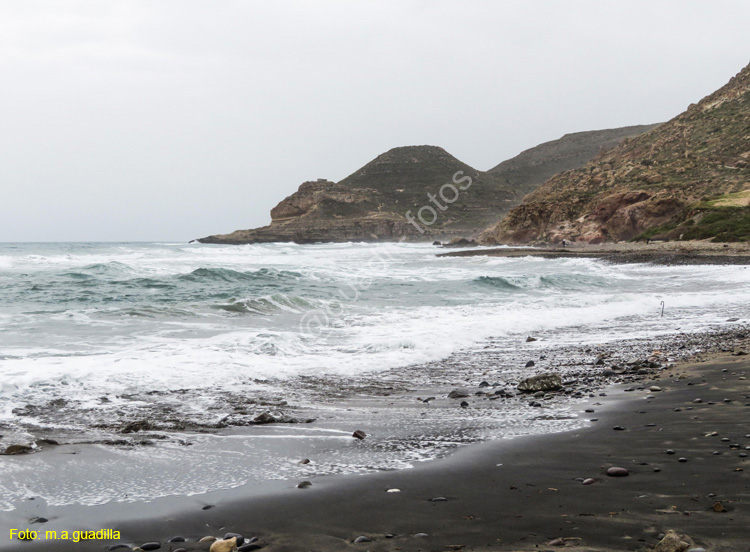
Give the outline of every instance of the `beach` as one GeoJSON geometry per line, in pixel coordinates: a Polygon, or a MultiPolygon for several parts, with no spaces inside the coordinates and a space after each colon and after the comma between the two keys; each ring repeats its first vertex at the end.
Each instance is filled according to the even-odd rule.
{"type": "Polygon", "coordinates": [[[535,0],[321,2],[32,1],[0,3],[0,47],[3,207],[0,218],[0,552],[750,552],[750,66],[748,60],[750,2],[558,2],[535,0]]]}
{"type": "MultiPolygon", "coordinates": [[[[448,549],[537,550],[563,546],[578,550],[646,550],[671,528],[687,534],[708,550],[746,550],[748,481],[745,466],[750,430],[746,425],[750,392],[745,375],[750,344],[745,315],[745,265],[620,264],[587,258],[510,257],[436,258],[432,246],[387,246],[388,259],[373,267],[363,263],[384,250],[376,246],[298,246],[196,249],[158,245],[97,246],[8,259],[6,272],[45,264],[38,277],[59,286],[47,313],[17,300],[18,320],[30,320],[29,344],[40,321],[49,332],[85,337],[72,352],[42,349],[31,356],[6,348],[3,447],[25,432],[35,439],[33,454],[2,456],[4,500],[0,549],[79,550],[126,549],[209,550],[211,543],[202,539],[236,533],[269,550],[444,550],[448,549]],[[351,268],[341,260],[341,247],[362,260],[357,269],[378,275],[312,350],[285,351],[282,330],[297,336],[297,321],[313,308],[298,299],[327,294],[352,282],[351,268]],[[78,304],[80,290],[109,299],[128,289],[122,306],[78,304]],[[521,391],[527,378],[554,373],[558,382],[543,390],[521,391]],[[62,532],[102,531],[103,539],[74,541],[62,532]],[[9,538],[13,529],[39,531],[33,543],[9,538]],[[89,331],[101,336],[107,350],[89,345],[89,331]],[[627,469],[627,478],[606,475],[611,467],[627,469]],[[297,372],[273,375],[264,364],[297,372]],[[327,350],[328,370],[314,369],[327,350]],[[61,317],[58,304],[62,293],[70,293],[61,317]],[[271,325],[278,331],[259,333],[253,325],[271,325]],[[228,300],[227,294],[246,293],[251,298],[228,300]],[[300,259],[320,265],[308,273],[300,259]],[[121,352],[111,349],[128,336],[121,352]]],[[[741,247],[730,252],[741,260],[741,247]]]]}
{"type": "MultiPolygon", "coordinates": [[[[530,550],[568,548],[581,551],[646,550],[670,529],[692,537],[696,545],[712,551],[745,551],[750,537],[750,489],[745,452],[750,445],[750,387],[746,378],[748,335],[744,328],[722,336],[715,346],[726,351],[697,351],[683,363],[631,378],[575,406],[588,421],[584,428],[566,432],[487,442],[458,450],[445,458],[422,464],[413,469],[361,475],[312,478],[310,488],[287,487],[262,498],[215,500],[208,509],[192,497],[172,504],[173,511],[154,512],[147,518],[98,520],[122,532],[120,541],[132,547],[158,541],[164,550],[209,550],[210,542],[196,543],[200,538],[236,532],[271,550],[453,550],[530,550]],[[610,477],[606,473],[611,466],[627,469],[628,477],[610,477]],[[166,543],[174,536],[183,536],[188,542],[166,543]],[[353,544],[359,536],[369,540],[353,544]]],[[[102,550],[102,542],[36,541],[32,544],[16,542],[6,549],[75,550],[102,550]]]]}

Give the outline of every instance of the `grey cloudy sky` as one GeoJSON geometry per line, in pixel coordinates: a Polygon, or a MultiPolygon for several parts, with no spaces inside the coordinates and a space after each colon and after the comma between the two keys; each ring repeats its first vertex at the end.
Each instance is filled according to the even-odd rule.
{"type": "Polygon", "coordinates": [[[306,1],[192,0],[65,1],[0,0],[0,241],[184,240],[268,223],[270,208],[305,180],[320,178],[340,180],[379,154],[397,145],[434,144],[483,171],[527,148],[570,132],[667,120],[723,84],[750,61],[750,1],[670,1],[310,0],[306,1]]]}

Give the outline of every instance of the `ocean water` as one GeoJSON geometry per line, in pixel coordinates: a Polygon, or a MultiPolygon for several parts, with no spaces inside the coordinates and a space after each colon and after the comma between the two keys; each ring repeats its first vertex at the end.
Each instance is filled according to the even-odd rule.
{"type": "MultiPolygon", "coordinates": [[[[360,244],[210,246],[169,243],[0,244],[0,435],[0,446],[61,434],[72,444],[116,434],[130,420],[152,420],[165,442],[151,447],[109,447],[110,460],[98,466],[101,488],[55,484],[61,473],[40,455],[32,462],[13,456],[0,461],[0,509],[12,509],[19,497],[37,493],[51,504],[98,503],[122,499],[126,487],[129,501],[177,493],[186,482],[164,480],[164,467],[183,461],[193,466],[206,462],[205,450],[223,449],[227,455],[195,473],[194,491],[242,485],[250,480],[407,467],[459,444],[510,433],[520,425],[530,432],[563,427],[559,420],[573,419],[562,404],[552,417],[534,419],[511,409],[477,417],[416,413],[409,409],[380,411],[358,389],[370,386],[404,391],[451,383],[472,362],[435,371],[442,361],[492,347],[507,354],[528,335],[543,335],[545,347],[618,340],[706,330],[733,317],[745,317],[750,297],[750,273],[742,266],[682,266],[614,265],[588,259],[493,258],[487,257],[437,258],[438,248],[422,244],[360,244]],[[252,441],[242,432],[191,433],[190,428],[219,427],[242,409],[279,411],[300,417],[315,416],[317,423],[253,428],[252,441]],[[353,425],[387,427],[394,438],[370,441],[369,449],[350,444],[350,430],[353,425]],[[293,439],[315,447],[319,458],[311,467],[290,466],[305,449],[293,439]],[[237,470],[237,454],[246,460],[244,469],[237,470]]],[[[66,464],[66,469],[83,471],[93,469],[84,462],[66,464]]]]}

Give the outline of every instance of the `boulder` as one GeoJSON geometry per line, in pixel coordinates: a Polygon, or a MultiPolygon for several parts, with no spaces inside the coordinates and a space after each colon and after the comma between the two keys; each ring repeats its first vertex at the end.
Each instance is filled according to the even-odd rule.
{"type": "Polygon", "coordinates": [[[7,447],[3,454],[10,455],[27,454],[32,452],[33,448],[27,445],[15,444],[7,447]]]}
{"type": "Polygon", "coordinates": [[[678,535],[672,530],[668,530],[662,540],[658,543],[654,549],[654,552],[684,552],[693,546],[693,542],[687,537],[678,535]]]}
{"type": "Polygon", "coordinates": [[[530,377],[525,379],[518,384],[517,388],[521,391],[528,393],[535,393],[539,391],[550,391],[562,389],[562,381],[559,375],[548,373],[538,375],[530,377]]]}
{"type": "Polygon", "coordinates": [[[463,388],[458,388],[453,390],[448,394],[448,398],[452,399],[456,399],[469,397],[470,394],[468,390],[463,388]]]}
{"type": "Polygon", "coordinates": [[[268,412],[263,412],[263,413],[254,418],[253,422],[257,424],[263,424],[276,423],[276,418],[268,412]]]}

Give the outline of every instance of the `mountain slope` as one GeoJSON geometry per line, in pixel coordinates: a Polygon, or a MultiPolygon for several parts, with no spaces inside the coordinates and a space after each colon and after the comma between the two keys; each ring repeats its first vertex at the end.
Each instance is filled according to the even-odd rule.
{"type": "Polygon", "coordinates": [[[734,220],[734,227],[750,226],[750,211],[743,195],[750,185],[750,65],[721,88],[670,121],[640,136],[626,140],[611,151],[599,155],[583,167],[558,174],[530,194],[502,220],[482,233],[479,240],[486,244],[510,243],[558,242],[564,239],[596,243],[654,236],[694,238],[747,239],[750,235],[728,231],[727,224],[717,224],[728,216],[734,220]]]}
{"type": "Polygon", "coordinates": [[[652,124],[566,134],[562,138],[544,143],[529,149],[511,159],[504,161],[488,171],[524,194],[531,192],[544,182],[556,174],[569,169],[581,167],[601,152],[612,149],[624,139],[642,134],[657,127],[659,124],[652,124]]]}
{"type": "Polygon", "coordinates": [[[486,172],[479,171],[460,161],[441,148],[433,146],[411,146],[395,148],[381,155],[338,183],[322,180],[306,182],[271,210],[272,223],[264,227],[202,238],[199,242],[236,244],[281,241],[297,242],[398,240],[403,237],[412,240],[430,240],[475,234],[520,202],[524,195],[536,188],[557,171],[580,166],[604,148],[612,147],[625,137],[639,134],[654,127],[650,125],[571,134],[528,150],[486,172]]]}

